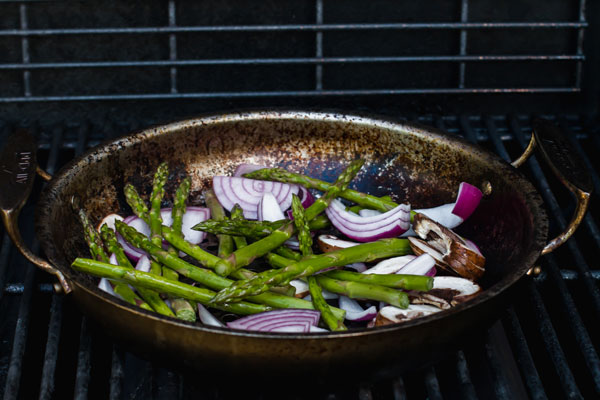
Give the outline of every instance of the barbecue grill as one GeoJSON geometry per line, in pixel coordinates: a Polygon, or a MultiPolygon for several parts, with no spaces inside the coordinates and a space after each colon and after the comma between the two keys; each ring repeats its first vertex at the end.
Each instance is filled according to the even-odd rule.
{"type": "MultiPolygon", "coordinates": [[[[284,107],[365,111],[435,126],[485,147],[508,161],[516,159],[527,146],[534,115],[556,121],[573,144],[590,171],[596,191],[600,190],[596,153],[600,148],[599,95],[600,7],[596,2],[536,1],[486,1],[451,0],[435,2],[337,1],[330,0],[245,2],[241,1],[152,1],[141,4],[105,0],[91,3],[68,1],[0,1],[0,121],[0,146],[16,127],[24,127],[38,137],[40,165],[51,174],[86,149],[109,139],[152,125],[219,110],[267,107],[284,107]]],[[[599,271],[594,255],[600,250],[600,235],[594,216],[599,206],[594,198],[581,228],[561,249],[539,259],[540,274],[522,279],[518,296],[488,332],[438,364],[386,380],[312,385],[308,382],[254,386],[217,382],[133,354],[113,342],[77,309],[67,296],[55,293],[52,278],[24,260],[0,227],[0,384],[4,398],[224,398],[293,398],[362,399],[593,398],[600,395],[599,327],[595,323],[600,315],[599,271]]],[[[532,158],[522,169],[541,194],[551,218],[550,237],[562,231],[576,203],[543,165],[532,158]]],[[[20,218],[24,239],[35,252],[39,251],[33,230],[33,212],[42,184],[38,183],[20,218]]]]}

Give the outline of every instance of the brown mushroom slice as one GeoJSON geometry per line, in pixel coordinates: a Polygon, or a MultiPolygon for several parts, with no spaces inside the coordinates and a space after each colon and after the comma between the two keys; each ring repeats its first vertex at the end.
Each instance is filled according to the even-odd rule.
{"type": "Polygon", "coordinates": [[[393,306],[386,306],[380,309],[375,319],[375,326],[380,326],[404,322],[410,320],[422,317],[441,311],[439,308],[428,305],[416,305],[410,304],[407,309],[403,309],[393,306]]]}
{"type": "Polygon", "coordinates": [[[290,285],[294,287],[295,289],[295,293],[294,297],[299,298],[303,298],[309,294],[309,288],[307,283],[299,279],[295,279],[295,280],[290,281],[290,285]]]}
{"type": "Polygon", "coordinates": [[[393,274],[397,272],[401,269],[407,264],[414,260],[417,257],[413,255],[404,255],[383,260],[378,263],[374,266],[361,273],[366,274],[393,274]]]}
{"type": "Polygon", "coordinates": [[[343,240],[333,235],[319,235],[317,239],[317,243],[321,251],[325,253],[334,251],[345,248],[356,246],[361,243],[343,240]]]}
{"type": "Polygon", "coordinates": [[[414,218],[413,227],[416,234],[423,239],[426,239],[429,246],[435,249],[441,249],[446,250],[442,253],[442,259],[454,272],[463,277],[475,281],[481,277],[484,273],[485,257],[475,251],[458,235],[449,229],[437,223],[423,214],[417,213],[414,218]]]}
{"type": "Polygon", "coordinates": [[[436,295],[429,292],[422,292],[412,291],[408,293],[410,303],[416,305],[428,305],[433,306],[439,308],[443,310],[451,308],[452,306],[449,301],[442,297],[436,295]]]}
{"type": "Polygon", "coordinates": [[[434,277],[433,288],[426,293],[445,300],[454,306],[477,296],[482,290],[481,286],[465,278],[446,276],[439,276],[434,277]]]}
{"type": "Polygon", "coordinates": [[[436,262],[435,266],[450,273],[455,274],[451,267],[443,260],[443,254],[429,245],[428,243],[421,239],[414,237],[407,237],[412,250],[415,255],[419,256],[426,253],[433,257],[436,262]]]}

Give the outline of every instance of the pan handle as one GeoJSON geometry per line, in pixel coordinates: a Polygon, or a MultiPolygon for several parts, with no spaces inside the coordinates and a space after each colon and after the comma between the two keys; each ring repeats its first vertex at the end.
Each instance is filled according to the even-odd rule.
{"type": "Polygon", "coordinates": [[[55,286],[55,290],[69,293],[72,289],[63,274],[48,262],[31,252],[24,243],[18,225],[18,217],[31,192],[36,172],[41,174],[44,179],[48,180],[51,176],[37,166],[36,159],[37,144],[28,132],[20,130],[10,136],[0,156],[0,215],[8,235],[15,246],[26,259],[43,270],[56,276],[60,284],[55,286]]]}
{"type": "Polygon", "coordinates": [[[524,163],[537,147],[557,178],[573,193],[577,201],[577,205],[573,217],[564,231],[555,238],[549,241],[543,249],[541,255],[548,254],[557,248],[570,238],[582,221],[588,207],[591,193],[593,189],[591,178],[587,169],[582,163],[575,150],[556,125],[547,120],[536,118],[533,122],[533,133],[528,146],[523,154],[511,164],[516,168],[524,163]]]}

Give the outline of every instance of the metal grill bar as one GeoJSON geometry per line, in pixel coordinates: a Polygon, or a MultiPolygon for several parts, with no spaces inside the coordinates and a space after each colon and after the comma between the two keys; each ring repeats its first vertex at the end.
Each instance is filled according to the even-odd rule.
{"type": "MultiPolygon", "coordinates": [[[[467,30],[463,28],[460,32],[460,56],[465,56],[467,53],[467,30]]],[[[462,0],[461,5],[461,22],[465,24],[468,20],[468,8],[469,0],[462,0]]],[[[465,88],[465,80],[466,64],[462,61],[459,66],[459,88],[465,88]]]]}
{"type": "Polygon", "coordinates": [[[364,30],[400,30],[445,29],[449,30],[476,29],[576,29],[589,27],[586,21],[568,22],[532,22],[467,22],[411,23],[361,23],[339,24],[321,24],[259,25],[202,26],[144,27],[100,28],[41,29],[28,29],[22,30],[10,29],[0,30],[0,36],[18,36],[87,35],[118,34],[154,34],[167,33],[222,32],[270,32],[293,31],[341,31],[364,30]]]}
{"type": "Polygon", "coordinates": [[[75,383],[74,396],[74,400],[87,400],[89,387],[91,363],[91,352],[92,340],[91,333],[88,329],[87,317],[83,317],[81,321],[80,330],[80,336],[75,383]]]}
{"type": "Polygon", "coordinates": [[[109,398],[112,400],[117,400],[122,398],[122,391],[124,375],[124,371],[123,367],[124,363],[124,355],[122,351],[113,346],[112,359],[111,365],[110,386],[109,398]]]}
{"type": "Polygon", "coordinates": [[[585,60],[585,55],[470,55],[414,56],[372,57],[322,57],[322,48],[314,58],[258,58],[236,59],[207,59],[177,60],[175,52],[171,53],[170,60],[136,61],[114,61],[80,62],[20,63],[0,64],[0,70],[43,69],[102,68],[156,67],[189,66],[224,65],[269,65],[302,64],[336,64],[369,63],[418,62],[476,62],[499,61],[581,61],[585,60]]]}
{"type": "MultiPolygon", "coordinates": [[[[322,61],[315,66],[315,88],[318,92],[323,89],[323,70],[322,61]]],[[[317,31],[316,34],[316,55],[315,53],[317,59],[323,59],[323,31],[317,31]]],[[[323,0],[316,0],[316,25],[323,25],[324,21],[323,8],[323,0]]]]}
{"type": "MultiPolygon", "coordinates": [[[[29,43],[29,39],[25,36],[21,38],[21,43],[22,59],[24,65],[30,63],[29,43]]],[[[21,4],[19,9],[20,13],[20,26],[21,30],[28,30],[27,15],[27,4],[21,4]]],[[[31,74],[29,70],[25,70],[23,73],[24,96],[31,96],[31,74]]]]}
{"type": "Polygon", "coordinates": [[[475,400],[478,398],[476,393],[475,388],[471,380],[470,375],[469,368],[463,351],[458,351],[456,357],[456,376],[460,384],[461,392],[461,398],[468,400],[475,400]]]}
{"type": "Polygon", "coordinates": [[[550,317],[544,304],[541,296],[536,286],[531,282],[528,291],[533,303],[534,309],[534,314],[539,327],[540,335],[545,346],[546,350],[552,361],[553,366],[557,374],[565,396],[572,398],[582,398],[582,397],[566,358],[555,331],[550,321],[550,317]]]}
{"type": "MultiPolygon", "coordinates": [[[[169,34],[169,58],[172,62],[177,60],[177,40],[175,34],[169,34]]],[[[169,26],[172,27],[176,26],[176,5],[174,0],[169,0],[168,7],[168,16],[169,26]]],[[[170,75],[171,93],[177,93],[177,68],[173,67],[170,70],[170,75]]]]}
{"type": "Polygon", "coordinates": [[[407,396],[403,378],[401,377],[397,377],[399,378],[394,379],[392,383],[392,387],[393,399],[396,400],[403,400],[407,398],[407,396]]]}
{"type": "MultiPolygon", "coordinates": [[[[583,54],[584,29],[579,29],[577,33],[577,54],[579,55],[583,54]]],[[[575,87],[581,88],[583,63],[578,61],[576,68],[575,83],[575,87]]],[[[579,21],[584,23],[585,19],[585,14],[586,0],[580,0],[579,7],[579,21]]]]}
{"type": "Polygon", "coordinates": [[[224,99],[257,98],[306,97],[325,97],[358,96],[428,94],[462,94],[539,93],[577,93],[581,91],[579,88],[563,87],[520,88],[472,88],[468,89],[452,88],[443,88],[435,89],[427,88],[405,89],[374,89],[302,91],[226,92],[184,93],[118,94],[96,95],[61,96],[2,97],[0,97],[0,103],[60,102],[67,101],[95,101],[118,100],[166,100],[189,99],[224,99]]]}
{"type": "Polygon", "coordinates": [[[55,386],[55,370],[58,357],[58,349],[60,337],[60,332],[62,321],[63,307],[63,299],[62,295],[53,294],[50,310],[50,321],[48,329],[48,335],[46,343],[40,388],[39,400],[47,400],[51,399],[55,386]]]}
{"type": "Polygon", "coordinates": [[[506,323],[503,325],[510,327],[506,331],[511,337],[515,347],[514,349],[517,362],[525,384],[529,391],[529,394],[533,400],[543,400],[547,399],[544,388],[533,359],[526,339],[517,316],[512,305],[507,311],[505,319],[506,323]]]}
{"type": "Polygon", "coordinates": [[[429,399],[434,400],[443,400],[440,385],[437,377],[436,372],[434,367],[431,367],[426,370],[424,380],[425,378],[425,385],[427,393],[429,399]]]}

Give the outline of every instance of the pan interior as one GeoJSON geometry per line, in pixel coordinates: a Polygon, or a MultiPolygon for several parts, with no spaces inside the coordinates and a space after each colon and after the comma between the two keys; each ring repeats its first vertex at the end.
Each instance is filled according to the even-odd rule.
{"type": "MultiPolygon", "coordinates": [[[[144,196],[148,196],[154,171],[160,162],[168,161],[171,173],[165,193],[173,193],[181,179],[188,174],[193,179],[190,204],[202,204],[202,190],[211,186],[211,178],[216,175],[230,175],[241,162],[281,167],[332,182],[351,160],[361,158],[367,162],[350,187],[378,196],[389,195],[397,202],[409,202],[413,208],[424,208],[454,201],[460,182],[465,181],[482,188],[491,186],[491,193],[485,197],[474,215],[457,231],[478,244],[487,259],[486,274],[483,283],[487,288],[522,275],[537,257],[546,237],[547,222],[537,193],[523,177],[496,157],[461,140],[447,136],[431,128],[346,115],[296,112],[258,112],[197,119],[146,130],[95,149],[65,167],[47,188],[38,216],[38,233],[52,262],[68,274],[93,288],[93,279],[74,273],[68,266],[75,257],[88,255],[81,229],[70,207],[70,196],[77,195],[94,222],[111,212],[130,214],[122,193],[125,183],[133,183],[144,196]]],[[[171,203],[171,197],[166,196],[165,206],[171,203]]]]}

